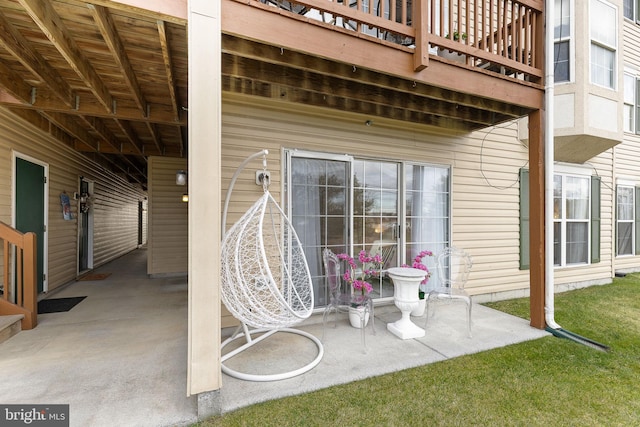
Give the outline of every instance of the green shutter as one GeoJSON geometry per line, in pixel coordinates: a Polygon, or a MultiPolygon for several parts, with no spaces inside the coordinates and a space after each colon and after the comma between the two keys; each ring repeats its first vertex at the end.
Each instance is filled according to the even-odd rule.
{"type": "Polygon", "coordinates": [[[522,168],[519,173],[520,189],[520,270],[526,270],[530,268],[530,254],[529,249],[530,235],[530,231],[529,227],[530,223],[529,210],[529,170],[522,168]]]}
{"type": "Polygon", "coordinates": [[[601,180],[599,176],[592,176],[591,179],[591,263],[599,263],[600,261],[601,222],[601,198],[600,194],[601,180]]]}
{"type": "Polygon", "coordinates": [[[640,255],[640,187],[635,187],[635,196],[634,200],[635,210],[634,224],[635,232],[634,238],[635,250],[635,255],[640,255]]]}

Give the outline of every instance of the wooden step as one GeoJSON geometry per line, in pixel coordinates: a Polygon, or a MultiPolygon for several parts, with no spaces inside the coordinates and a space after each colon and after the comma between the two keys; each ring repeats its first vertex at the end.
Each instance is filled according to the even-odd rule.
{"type": "Polygon", "coordinates": [[[21,331],[21,320],[25,317],[21,313],[16,315],[4,315],[0,316],[0,343],[4,342],[16,334],[21,331]]]}

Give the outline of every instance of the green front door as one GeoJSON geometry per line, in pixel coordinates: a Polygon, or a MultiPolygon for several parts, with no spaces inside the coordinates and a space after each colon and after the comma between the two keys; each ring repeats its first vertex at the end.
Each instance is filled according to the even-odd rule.
{"type": "Polygon", "coordinates": [[[43,166],[16,157],[16,229],[22,232],[35,232],[37,236],[37,272],[38,292],[43,292],[44,276],[43,266],[44,254],[45,212],[45,170],[43,166]]]}

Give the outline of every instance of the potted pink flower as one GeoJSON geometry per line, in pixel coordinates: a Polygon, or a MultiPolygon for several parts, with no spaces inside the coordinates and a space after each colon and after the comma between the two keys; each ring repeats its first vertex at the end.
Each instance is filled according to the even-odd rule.
{"type": "Polygon", "coordinates": [[[348,262],[349,267],[343,275],[343,279],[352,287],[355,293],[364,296],[370,293],[373,289],[372,285],[367,280],[379,276],[382,265],[382,260],[380,254],[370,256],[366,251],[362,250],[359,254],[358,259],[361,265],[359,268],[353,257],[345,253],[338,254],[337,257],[348,262]]]}
{"type": "MultiPolygon", "coordinates": [[[[348,262],[348,267],[343,275],[343,280],[351,286],[354,294],[350,308],[350,312],[354,310],[364,310],[363,304],[365,304],[366,296],[374,289],[368,280],[372,278],[379,276],[383,263],[380,254],[372,256],[363,250],[359,253],[358,260],[361,266],[359,268],[353,257],[345,253],[338,254],[337,257],[348,262]]],[[[360,316],[356,313],[350,314],[350,318],[351,324],[355,327],[362,327],[359,322],[360,316]]],[[[365,317],[365,327],[368,320],[367,315],[365,317]]]]}
{"type": "Polygon", "coordinates": [[[423,261],[424,258],[433,256],[433,252],[428,250],[422,250],[413,260],[412,265],[403,264],[402,267],[411,267],[419,269],[424,271],[427,273],[424,280],[421,283],[419,289],[419,295],[420,304],[411,313],[411,315],[416,316],[423,316],[426,304],[425,297],[425,293],[426,285],[431,275],[431,273],[428,267],[423,261]]]}

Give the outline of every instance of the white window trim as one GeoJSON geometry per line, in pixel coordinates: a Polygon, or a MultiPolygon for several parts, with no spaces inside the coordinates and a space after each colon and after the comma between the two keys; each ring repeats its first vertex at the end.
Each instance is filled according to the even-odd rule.
{"type": "Polygon", "coordinates": [[[570,31],[568,36],[561,39],[554,38],[554,46],[557,41],[565,40],[569,40],[569,80],[555,83],[555,85],[559,85],[568,84],[575,82],[575,67],[576,69],[575,53],[575,0],[569,0],[570,14],[570,31]]]}
{"type": "MultiPolygon", "coordinates": [[[[591,182],[592,168],[587,166],[559,163],[554,164],[554,176],[557,175],[573,177],[588,178],[589,188],[588,194],[589,196],[589,205],[590,207],[592,202],[591,195],[591,182]]],[[[587,229],[587,258],[585,263],[578,263],[566,264],[566,237],[563,241],[564,248],[559,265],[554,265],[554,269],[578,268],[591,265],[591,255],[590,257],[592,240],[590,222],[591,224],[591,210],[589,207],[589,214],[587,219],[585,222],[588,224],[587,229]]],[[[553,223],[560,222],[561,224],[561,229],[564,228],[562,224],[566,224],[567,219],[563,217],[558,221],[554,219],[553,223]]],[[[563,193],[563,202],[565,199],[563,193]]]]}
{"type": "Polygon", "coordinates": [[[616,179],[616,186],[628,186],[633,187],[638,186],[638,181],[632,178],[630,178],[620,177],[616,179]]]}
{"type": "Polygon", "coordinates": [[[637,183],[636,181],[620,179],[616,179],[616,183],[615,210],[616,214],[615,219],[616,226],[614,243],[615,241],[616,254],[616,258],[621,258],[634,257],[635,255],[636,244],[634,236],[635,236],[635,219],[638,214],[635,209],[636,202],[635,197],[635,190],[637,183]],[[632,220],[620,220],[618,217],[618,204],[617,199],[618,187],[624,187],[631,188],[634,199],[632,205],[633,211],[632,220]],[[617,252],[618,244],[618,234],[619,230],[618,223],[620,222],[631,223],[632,225],[631,254],[620,254],[617,252]]]}
{"type": "MultiPolygon", "coordinates": [[[[633,90],[634,101],[632,105],[633,109],[632,114],[632,127],[631,131],[624,130],[624,133],[635,134],[639,131],[638,126],[637,119],[637,111],[640,106],[638,106],[640,99],[637,99],[637,89],[638,81],[640,78],[636,69],[625,66],[623,68],[623,85],[624,85],[624,76],[627,75],[632,77],[634,81],[634,85],[633,90]]],[[[623,105],[628,105],[624,100],[624,90],[625,90],[624,86],[622,88],[623,94],[623,105]]],[[[624,119],[626,120],[626,116],[624,119]]]]}
{"type": "Polygon", "coordinates": [[[638,10],[640,6],[640,1],[638,0],[633,0],[633,15],[630,19],[624,15],[624,2],[622,5],[623,19],[633,23],[639,23],[640,17],[639,10],[638,10]]]}
{"type": "Polygon", "coordinates": [[[554,165],[554,172],[559,174],[572,175],[581,175],[589,178],[592,174],[592,166],[556,162],[554,165]]]}

